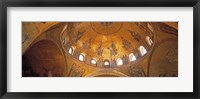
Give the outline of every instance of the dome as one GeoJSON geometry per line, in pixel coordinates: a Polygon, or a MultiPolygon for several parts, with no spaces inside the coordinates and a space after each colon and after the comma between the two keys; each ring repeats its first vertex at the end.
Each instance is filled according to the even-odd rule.
{"type": "Polygon", "coordinates": [[[88,64],[98,64],[94,66],[103,67],[117,67],[132,63],[142,58],[151,51],[152,47],[153,47],[154,37],[154,32],[153,28],[150,23],[130,22],[81,22],[77,23],[71,23],[66,30],[61,36],[62,40],[62,44],[65,51],[66,52],[74,57],[79,57],[78,60],[84,62],[88,64]],[[84,59],[88,58],[86,57],[91,58],[91,62],[87,63],[84,59]],[[78,53],[78,56],[74,55],[78,53]]]}
{"type": "Polygon", "coordinates": [[[22,22],[22,77],[178,77],[178,22],[22,22]]]}

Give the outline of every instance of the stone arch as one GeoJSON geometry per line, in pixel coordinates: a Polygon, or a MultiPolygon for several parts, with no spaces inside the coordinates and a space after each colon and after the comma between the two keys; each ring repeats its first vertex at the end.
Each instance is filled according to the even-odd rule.
{"type": "Polygon", "coordinates": [[[100,70],[95,72],[94,72],[88,75],[85,76],[87,77],[128,77],[128,76],[122,73],[115,70],[100,70]]]}
{"type": "Polygon", "coordinates": [[[39,76],[43,77],[48,76],[57,76],[55,77],[61,76],[65,76],[66,72],[65,67],[65,60],[64,56],[62,52],[59,48],[57,44],[50,40],[44,39],[33,44],[25,53],[22,57],[23,57],[22,62],[23,63],[22,66],[23,73],[22,76],[39,76]]]}
{"type": "Polygon", "coordinates": [[[153,52],[150,57],[148,64],[148,76],[154,76],[152,77],[161,76],[168,76],[172,77],[174,76],[178,76],[178,40],[174,39],[169,39],[165,41],[164,41],[154,48],[153,52]]]}

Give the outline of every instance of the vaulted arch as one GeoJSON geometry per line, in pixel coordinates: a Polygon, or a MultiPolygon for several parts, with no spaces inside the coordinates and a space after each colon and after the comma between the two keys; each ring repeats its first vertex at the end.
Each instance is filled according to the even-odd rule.
{"type": "Polygon", "coordinates": [[[23,56],[23,75],[24,73],[27,77],[28,75],[35,76],[43,76],[41,77],[48,76],[64,76],[65,74],[65,62],[64,57],[60,49],[59,48],[53,41],[49,40],[42,40],[40,41],[39,41],[34,44],[27,50],[23,56]]]}

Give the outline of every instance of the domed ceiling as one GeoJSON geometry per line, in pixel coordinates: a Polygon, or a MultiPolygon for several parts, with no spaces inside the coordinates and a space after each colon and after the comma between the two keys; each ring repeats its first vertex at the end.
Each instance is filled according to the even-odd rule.
{"type": "MultiPolygon", "coordinates": [[[[96,61],[100,61],[98,60],[105,61],[109,61],[109,62],[113,60],[117,61],[117,59],[122,60],[127,60],[120,64],[121,65],[127,64],[130,62],[129,57],[131,53],[133,54],[135,58],[141,58],[150,51],[151,47],[153,44],[153,29],[150,23],[127,22],[126,22],[86,22],[82,23],[74,23],[69,25],[67,31],[66,36],[64,32],[61,36],[65,36],[64,37],[62,41],[65,49],[68,53],[71,47],[74,52],[74,50],[79,51],[79,53],[84,55],[85,57],[89,56],[93,58],[96,61]],[[142,47],[144,51],[144,53],[139,52],[142,47]]],[[[71,52],[68,54],[72,54],[71,52]]]]}
{"type": "Polygon", "coordinates": [[[22,73],[23,77],[69,77],[178,77],[178,22],[52,22],[23,22],[22,27],[22,73]]]}

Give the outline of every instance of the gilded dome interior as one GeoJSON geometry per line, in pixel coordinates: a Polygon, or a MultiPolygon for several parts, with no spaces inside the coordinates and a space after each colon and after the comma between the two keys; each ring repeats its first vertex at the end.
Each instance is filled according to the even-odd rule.
{"type": "Polygon", "coordinates": [[[31,76],[52,76],[59,77],[57,76],[68,77],[154,77],[163,76],[178,77],[178,22],[23,22],[22,27],[22,47],[23,75],[24,77],[31,76]]]}
{"type": "Polygon", "coordinates": [[[116,67],[123,65],[130,64],[134,62],[134,60],[141,58],[147,54],[149,52],[153,45],[153,29],[150,23],[145,24],[141,23],[123,22],[92,22],[85,22],[83,23],[72,24],[71,28],[65,31],[61,37],[61,39],[63,35],[63,46],[66,52],[67,52],[73,56],[75,50],[76,51],[83,55],[84,58],[89,57],[91,57],[91,64],[99,65],[97,66],[100,67],[106,67],[103,63],[109,62],[106,64],[108,64],[112,63],[113,64],[107,67],[116,67]]]}

